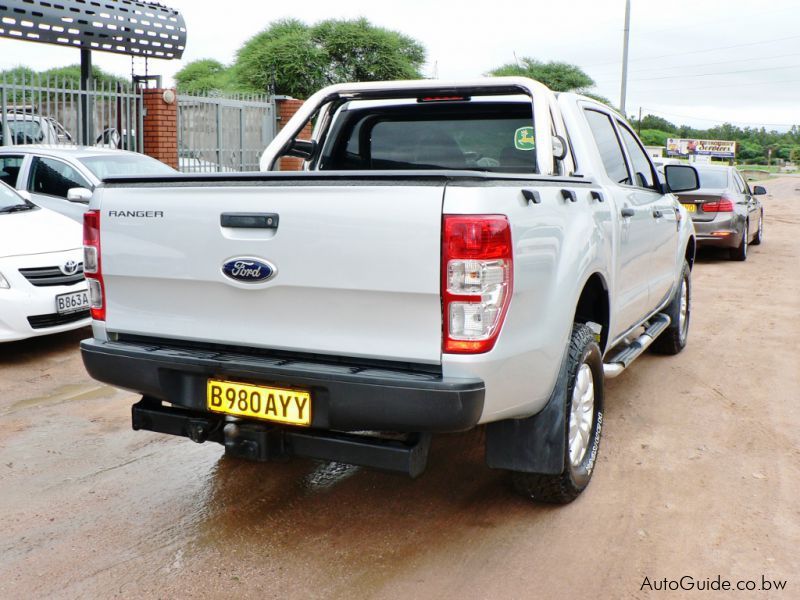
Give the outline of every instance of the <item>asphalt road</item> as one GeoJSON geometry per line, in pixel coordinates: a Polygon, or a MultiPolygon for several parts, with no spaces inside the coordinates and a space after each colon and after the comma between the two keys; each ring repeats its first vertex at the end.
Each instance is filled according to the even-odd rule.
{"type": "Polygon", "coordinates": [[[702,252],[694,271],[694,302],[689,345],[678,357],[645,356],[607,388],[604,436],[594,480],[580,499],[565,507],[536,506],[512,494],[505,475],[484,467],[482,431],[435,438],[427,472],[417,480],[344,466],[306,461],[262,465],[224,458],[221,447],[130,430],[129,408],[135,396],[91,381],[83,370],[76,344],[88,331],[0,346],[0,598],[410,597],[415,598],[603,598],[684,597],[688,592],[651,592],[662,580],[737,581],[787,580],[785,591],[735,592],[735,597],[800,598],[800,178],[767,181],[765,244],[752,248],[747,263],[728,262],[722,253],[702,252]]]}

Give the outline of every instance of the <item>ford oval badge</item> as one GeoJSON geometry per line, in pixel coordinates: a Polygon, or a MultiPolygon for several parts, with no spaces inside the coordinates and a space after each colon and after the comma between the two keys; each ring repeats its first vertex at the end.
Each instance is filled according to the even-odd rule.
{"type": "Polygon", "coordinates": [[[269,262],[259,259],[248,257],[232,258],[225,262],[222,267],[222,273],[228,278],[238,282],[247,283],[262,283],[267,281],[274,277],[277,272],[276,267],[269,262]]]}

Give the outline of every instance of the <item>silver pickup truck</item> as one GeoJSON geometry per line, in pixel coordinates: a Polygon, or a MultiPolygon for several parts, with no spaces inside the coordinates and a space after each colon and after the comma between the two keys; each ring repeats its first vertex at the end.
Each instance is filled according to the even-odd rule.
{"type": "Polygon", "coordinates": [[[108,179],[95,190],[85,221],[85,270],[92,296],[93,338],[82,342],[84,364],[95,379],[143,394],[132,410],[133,427],[223,444],[228,455],[259,460],[304,456],[420,475],[425,467],[432,433],[462,431],[484,425],[488,466],[508,470],[517,489],[534,500],[563,503],[574,499],[587,485],[595,465],[603,421],[603,379],[616,376],[651,344],[654,351],[675,355],[686,344],[691,308],[690,274],[696,248],[691,220],[672,194],[697,188],[697,173],[691,166],[668,166],[662,182],[636,136],[621,116],[605,105],[575,94],[555,94],[538,82],[520,77],[459,82],[419,81],[350,84],[327,87],[310,98],[263,153],[261,173],[192,175],[108,179]],[[282,155],[304,158],[305,172],[274,172],[282,155]],[[313,139],[298,139],[308,122],[313,124],[313,139]]]}

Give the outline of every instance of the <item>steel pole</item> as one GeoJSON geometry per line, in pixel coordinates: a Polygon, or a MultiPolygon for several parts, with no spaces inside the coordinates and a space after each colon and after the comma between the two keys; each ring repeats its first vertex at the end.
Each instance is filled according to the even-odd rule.
{"type": "Polygon", "coordinates": [[[627,82],[628,53],[629,41],[630,17],[630,11],[631,7],[630,0],[626,0],[625,20],[623,46],[622,71],[620,106],[620,111],[624,117],[626,114],[626,104],[627,82]]]}

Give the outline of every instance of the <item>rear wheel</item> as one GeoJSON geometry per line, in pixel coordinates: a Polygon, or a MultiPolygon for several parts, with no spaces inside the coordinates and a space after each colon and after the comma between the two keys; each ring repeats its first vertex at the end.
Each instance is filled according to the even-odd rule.
{"type": "Polygon", "coordinates": [[[585,324],[574,324],[572,332],[566,365],[568,379],[566,389],[561,400],[566,413],[564,470],[559,474],[549,474],[518,472],[512,473],[513,485],[518,492],[535,501],[564,504],[573,501],[588,485],[595,465],[601,435],[603,414],[603,369],[600,349],[591,330],[585,324]]]}
{"type": "Polygon", "coordinates": [[[689,325],[691,313],[691,272],[688,262],[684,261],[681,276],[681,283],[675,291],[672,298],[664,311],[671,319],[669,327],[661,333],[651,346],[653,351],[660,354],[671,355],[677,354],[685,347],[688,337],[689,325]]]}
{"type": "Polygon", "coordinates": [[[759,215],[758,229],[756,235],[750,244],[754,245],[758,245],[762,243],[763,237],[763,211],[759,215]]]}
{"type": "Polygon", "coordinates": [[[737,261],[745,261],[747,257],[748,243],[749,233],[748,235],[749,226],[749,222],[745,222],[741,240],[739,246],[729,250],[730,258],[737,261]]]}

